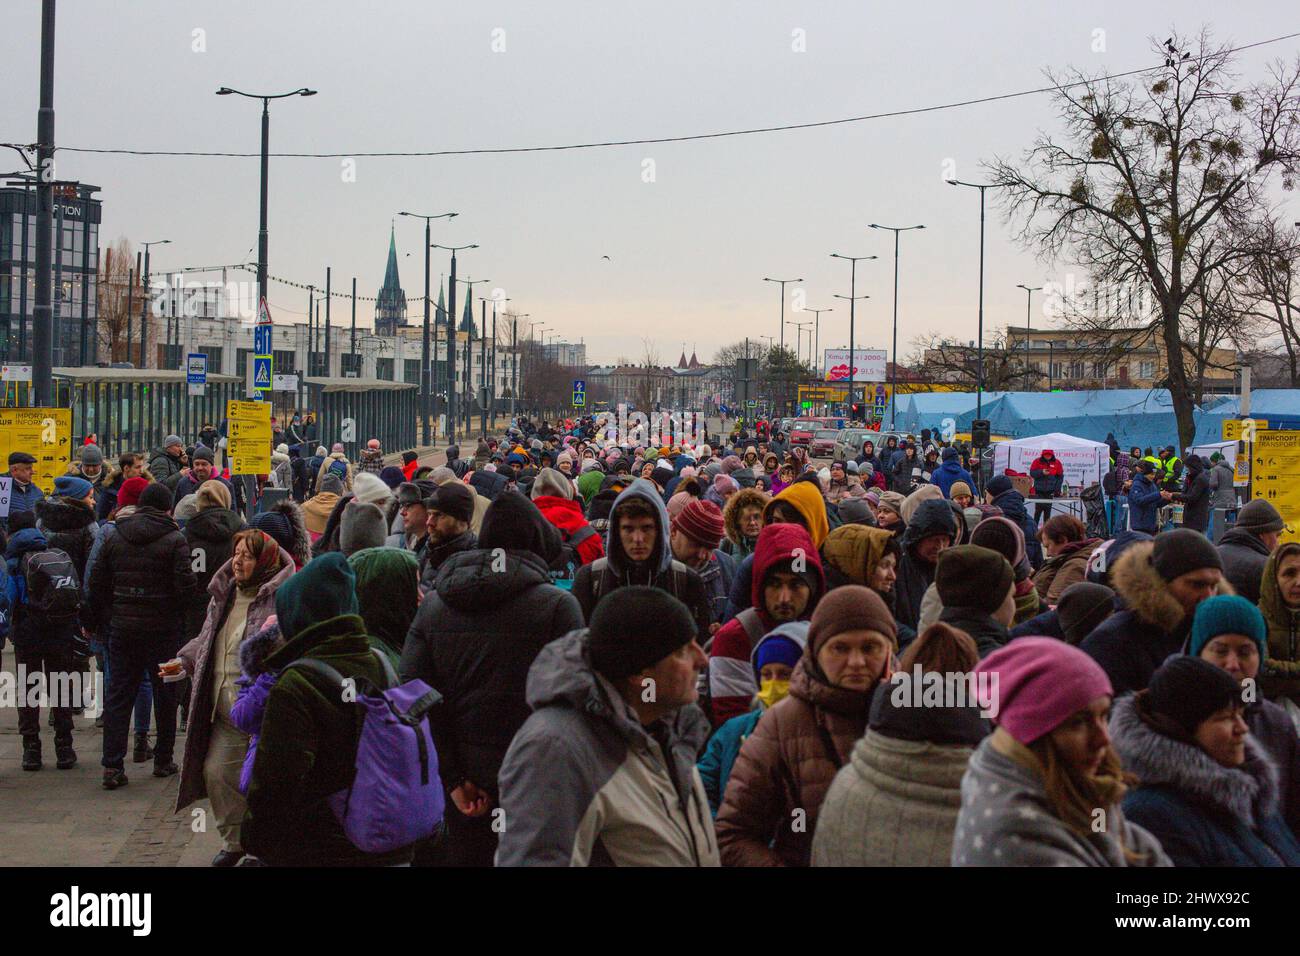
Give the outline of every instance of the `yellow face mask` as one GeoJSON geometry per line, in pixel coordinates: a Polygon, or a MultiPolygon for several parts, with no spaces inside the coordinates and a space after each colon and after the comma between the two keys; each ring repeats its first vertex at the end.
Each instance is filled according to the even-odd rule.
{"type": "Polygon", "coordinates": [[[770,708],[789,694],[789,680],[783,679],[770,679],[762,681],[757,697],[761,701],[765,708],[770,708]]]}

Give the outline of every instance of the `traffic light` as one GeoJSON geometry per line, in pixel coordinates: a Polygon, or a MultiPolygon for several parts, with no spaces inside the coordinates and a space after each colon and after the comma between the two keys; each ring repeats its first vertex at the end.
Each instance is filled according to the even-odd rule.
{"type": "Polygon", "coordinates": [[[864,411],[864,404],[856,402],[851,405],[851,418],[856,421],[863,419],[864,411]]]}
{"type": "Polygon", "coordinates": [[[971,440],[972,447],[979,448],[987,447],[990,443],[990,424],[989,420],[980,419],[972,421],[971,440]]]}

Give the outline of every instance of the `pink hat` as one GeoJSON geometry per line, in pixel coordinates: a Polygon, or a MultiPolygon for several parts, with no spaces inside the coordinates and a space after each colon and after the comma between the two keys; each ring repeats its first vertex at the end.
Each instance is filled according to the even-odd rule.
{"type": "Polygon", "coordinates": [[[1060,640],[1047,637],[1021,637],[992,653],[976,667],[975,674],[994,673],[998,681],[991,690],[997,713],[992,718],[995,724],[1004,729],[1019,743],[1028,745],[1054,730],[1072,715],[1100,697],[1113,695],[1112,683],[1100,666],[1086,653],[1060,640]]]}
{"type": "Polygon", "coordinates": [[[681,491],[676,493],[669,498],[666,507],[670,519],[675,519],[690,503],[695,498],[686,491],[681,491]]]}

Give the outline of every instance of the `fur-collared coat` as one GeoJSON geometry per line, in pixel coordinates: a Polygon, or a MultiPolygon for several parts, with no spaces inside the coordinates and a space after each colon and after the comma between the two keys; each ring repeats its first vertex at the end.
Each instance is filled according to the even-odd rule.
{"type": "Polygon", "coordinates": [[[1126,816],[1156,837],[1175,866],[1300,866],[1300,846],[1281,816],[1277,769],[1262,747],[1251,736],[1246,738],[1246,762],[1239,768],[1224,767],[1195,745],[1162,734],[1141,719],[1135,695],[1116,700],[1111,719],[1111,736],[1125,768],[1140,777],[1140,787],[1126,795],[1122,803],[1126,816]]]}
{"type": "MultiPolygon", "coordinates": [[[[1079,648],[1094,658],[1108,675],[1116,697],[1128,692],[1145,689],[1153,673],[1168,656],[1179,652],[1190,630],[1190,619],[1150,562],[1155,542],[1143,541],[1132,545],[1122,554],[1111,573],[1111,580],[1125,608],[1111,616],[1083,640],[1079,648]]],[[[1234,594],[1231,586],[1224,579],[1217,588],[1220,594],[1234,594]]]]}
{"type": "Polygon", "coordinates": [[[740,520],[746,508],[757,508],[762,512],[772,497],[758,488],[743,488],[729,496],[723,509],[725,536],[720,549],[740,560],[752,553],[757,539],[744,537],[740,525],[740,520]]]}

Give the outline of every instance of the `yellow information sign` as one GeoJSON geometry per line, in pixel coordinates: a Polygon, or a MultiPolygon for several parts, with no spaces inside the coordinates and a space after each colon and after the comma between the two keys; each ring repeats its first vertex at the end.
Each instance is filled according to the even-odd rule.
{"type": "Polygon", "coordinates": [[[227,451],[232,475],[249,475],[270,474],[271,468],[272,432],[270,422],[271,403],[265,402],[230,400],[227,404],[227,451]]]}
{"type": "Polygon", "coordinates": [[[1286,524],[1282,534],[1283,541],[1300,541],[1300,431],[1258,431],[1252,446],[1252,463],[1253,467],[1251,497],[1269,501],[1276,507],[1286,524]]]}
{"type": "MultiPolygon", "coordinates": [[[[1221,424],[1222,440],[1227,441],[1253,440],[1254,436],[1249,434],[1243,437],[1243,421],[1252,422],[1256,432],[1264,432],[1268,427],[1268,421],[1263,419],[1247,419],[1243,420],[1231,419],[1225,419],[1221,424]]],[[[1249,425],[1245,429],[1249,432],[1249,425]]]]}
{"type": "Polygon", "coordinates": [[[24,452],[38,459],[33,466],[33,482],[48,495],[54,494],[54,479],[66,473],[71,457],[71,410],[60,408],[0,408],[0,460],[7,461],[8,455],[14,452],[24,452]]]}

